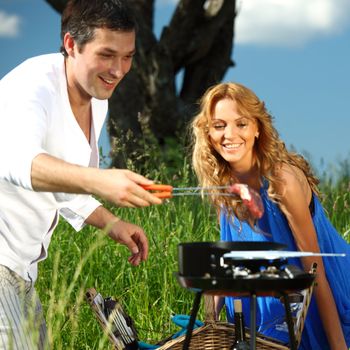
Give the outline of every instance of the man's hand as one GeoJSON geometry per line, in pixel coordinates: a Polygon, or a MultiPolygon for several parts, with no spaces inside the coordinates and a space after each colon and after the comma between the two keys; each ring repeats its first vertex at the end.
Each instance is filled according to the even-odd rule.
{"type": "Polygon", "coordinates": [[[118,206],[129,207],[142,207],[154,204],[161,204],[162,200],[144,189],[139,185],[148,185],[154,183],[141,175],[128,170],[120,169],[102,169],[87,167],[71,164],[46,154],[40,154],[33,158],[31,176],[33,190],[37,191],[75,193],[80,194],[90,194],[97,195],[106,200],[118,206]]]}
{"type": "Polygon", "coordinates": [[[96,208],[85,221],[85,223],[106,231],[110,237],[115,241],[126,246],[130,251],[132,255],[129,257],[128,261],[135,266],[147,259],[149,247],[147,238],[143,230],[138,226],[134,224],[123,221],[117,217],[108,210],[102,206],[96,208]]]}
{"type": "Polygon", "coordinates": [[[127,259],[131,264],[135,266],[139,265],[141,261],[147,260],[149,247],[147,238],[143,230],[139,226],[120,220],[113,224],[109,232],[109,236],[115,241],[128,247],[132,255],[127,259]]]}
{"type": "Polygon", "coordinates": [[[139,185],[151,185],[153,182],[138,174],[128,170],[120,169],[95,169],[99,172],[98,176],[93,177],[91,184],[92,187],[91,192],[119,206],[126,207],[141,207],[148,206],[152,204],[161,204],[162,200],[144,189],[139,185]]]}

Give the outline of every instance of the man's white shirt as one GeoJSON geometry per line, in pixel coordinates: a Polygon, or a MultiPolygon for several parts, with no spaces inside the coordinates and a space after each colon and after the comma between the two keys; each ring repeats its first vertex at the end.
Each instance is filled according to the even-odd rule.
{"type": "Polygon", "coordinates": [[[63,54],[50,54],[32,58],[24,62],[9,73],[0,82],[0,264],[7,266],[26,280],[35,280],[37,276],[37,262],[45,259],[53,230],[57,224],[59,215],[63,216],[77,231],[83,227],[85,219],[101,204],[90,195],[82,195],[33,191],[31,181],[31,162],[38,154],[46,153],[76,165],[98,167],[99,159],[97,142],[107,113],[108,105],[107,100],[92,99],[92,114],[91,139],[89,143],[74,116],[69,104],[63,54]]]}

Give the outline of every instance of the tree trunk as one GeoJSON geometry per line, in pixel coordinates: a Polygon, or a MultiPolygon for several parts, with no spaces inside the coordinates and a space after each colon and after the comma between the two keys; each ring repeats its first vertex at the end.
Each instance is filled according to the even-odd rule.
{"type": "MultiPolygon", "coordinates": [[[[157,40],[153,31],[154,0],[129,0],[130,5],[134,9],[139,28],[137,34],[136,53],[132,69],[118,86],[109,102],[109,132],[111,137],[119,135],[121,131],[131,130],[135,136],[140,133],[142,124],[147,124],[157,139],[161,142],[165,136],[174,136],[188,122],[195,112],[197,101],[208,87],[222,80],[228,68],[234,64],[231,59],[233,47],[235,13],[235,0],[180,0],[168,26],[164,27],[159,40],[157,40]],[[182,82],[176,87],[176,77],[178,73],[183,74],[182,82]]],[[[67,0],[45,0],[61,13],[67,0]]],[[[114,165],[118,165],[117,156],[111,160],[114,165]]]]}

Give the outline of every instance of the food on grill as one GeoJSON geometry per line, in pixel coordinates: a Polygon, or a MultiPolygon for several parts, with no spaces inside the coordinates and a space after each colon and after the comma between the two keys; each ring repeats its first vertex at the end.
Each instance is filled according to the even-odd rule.
{"type": "Polygon", "coordinates": [[[256,191],[245,184],[236,183],[236,184],[231,185],[229,188],[229,192],[238,195],[241,199],[243,203],[247,208],[254,219],[259,219],[263,216],[264,210],[263,204],[260,196],[256,191]]]}

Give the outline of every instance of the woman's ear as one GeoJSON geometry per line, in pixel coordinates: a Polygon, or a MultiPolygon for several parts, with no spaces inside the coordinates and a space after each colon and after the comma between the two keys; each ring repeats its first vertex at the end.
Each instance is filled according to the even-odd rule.
{"type": "Polygon", "coordinates": [[[257,131],[255,135],[255,138],[258,139],[259,137],[259,132],[257,131]]]}

